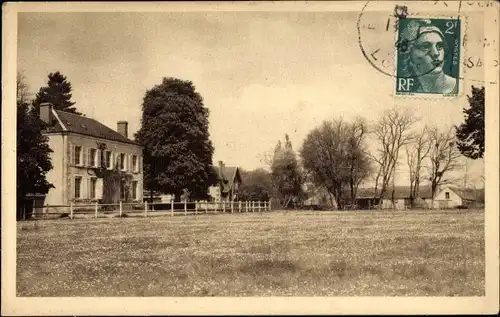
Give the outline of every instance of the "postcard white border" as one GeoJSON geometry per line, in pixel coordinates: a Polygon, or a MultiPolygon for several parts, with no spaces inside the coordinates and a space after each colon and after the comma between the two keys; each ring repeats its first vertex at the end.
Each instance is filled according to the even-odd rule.
{"type": "MultiPolygon", "coordinates": [[[[499,306],[499,258],[498,171],[499,133],[498,124],[499,110],[498,85],[487,84],[498,79],[498,70],[487,66],[487,61],[498,55],[498,46],[485,48],[486,110],[488,114],[486,119],[487,143],[485,156],[486,174],[486,209],[485,213],[486,255],[486,297],[323,297],[307,298],[301,297],[197,298],[20,298],[15,296],[16,258],[15,184],[16,174],[15,150],[16,146],[15,112],[15,82],[17,58],[17,11],[46,12],[84,11],[88,12],[123,11],[131,12],[190,11],[359,11],[366,2],[351,1],[347,2],[309,2],[257,3],[253,2],[171,3],[81,3],[3,3],[2,22],[3,26],[2,119],[2,297],[2,315],[103,315],[174,314],[178,315],[239,314],[430,314],[496,313],[499,306]]],[[[497,3],[489,8],[484,8],[486,14],[499,20],[497,3]]],[[[484,25],[489,37],[498,38],[498,28],[484,25]]]]}

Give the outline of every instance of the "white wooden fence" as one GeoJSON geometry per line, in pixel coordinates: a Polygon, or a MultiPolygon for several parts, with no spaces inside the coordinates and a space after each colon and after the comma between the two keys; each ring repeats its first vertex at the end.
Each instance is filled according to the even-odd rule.
{"type": "Polygon", "coordinates": [[[271,201],[238,201],[226,202],[222,201],[218,202],[202,201],[189,202],[185,201],[181,202],[130,203],[100,204],[96,203],[88,204],[52,205],[47,205],[38,210],[33,213],[33,218],[39,219],[60,218],[85,218],[142,216],[143,217],[163,215],[168,215],[172,216],[183,215],[213,214],[224,213],[250,213],[271,211],[271,201]]]}

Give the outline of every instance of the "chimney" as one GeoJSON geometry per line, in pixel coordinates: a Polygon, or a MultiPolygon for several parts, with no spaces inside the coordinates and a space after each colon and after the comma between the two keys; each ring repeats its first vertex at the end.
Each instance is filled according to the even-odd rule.
{"type": "Polygon", "coordinates": [[[54,121],[53,108],[53,104],[46,102],[40,104],[40,119],[50,126],[52,126],[52,125],[54,121]]]}
{"type": "Polygon", "coordinates": [[[128,122],[126,121],[118,121],[117,124],[117,132],[124,136],[124,137],[128,138],[128,122]]]}
{"type": "Polygon", "coordinates": [[[218,161],[219,169],[219,176],[218,174],[220,180],[224,179],[224,165],[223,161],[218,161]]]}

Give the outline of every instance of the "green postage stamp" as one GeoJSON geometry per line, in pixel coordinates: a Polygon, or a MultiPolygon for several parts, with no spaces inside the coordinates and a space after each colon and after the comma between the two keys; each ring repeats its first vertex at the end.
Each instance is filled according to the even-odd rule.
{"type": "Polygon", "coordinates": [[[461,35],[461,20],[456,18],[413,18],[407,17],[399,19],[397,35],[396,71],[396,85],[395,90],[397,95],[417,95],[432,94],[448,96],[455,96],[459,93],[461,35]]]}

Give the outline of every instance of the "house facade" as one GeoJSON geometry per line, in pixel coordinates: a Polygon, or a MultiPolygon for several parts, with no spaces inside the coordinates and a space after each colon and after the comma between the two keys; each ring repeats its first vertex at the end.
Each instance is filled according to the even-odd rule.
{"type": "Polygon", "coordinates": [[[49,145],[52,150],[51,156],[53,168],[47,174],[47,180],[55,186],[47,194],[44,205],[86,204],[96,202],[103,203],[134,202],[142,202],[143,192],[142,147],[128,138],[128,123],[123,121],[118,122],[116,131],[91,118],[61,111],[55,110],[51,104],[42,104],[40,108],[40,117],[47,125],[44,135],[48,137],[49,145]]]}
{"type": "Polygon", "coordinates": [[[213,167],[218,179],[216,186],[211,186],[209,189],[209,193],[214,201],[237,201],[239,188],[241,184],[241,177],[239,168],[234,166],[227,166],[220,160],[217,167],[213,167]]]}

